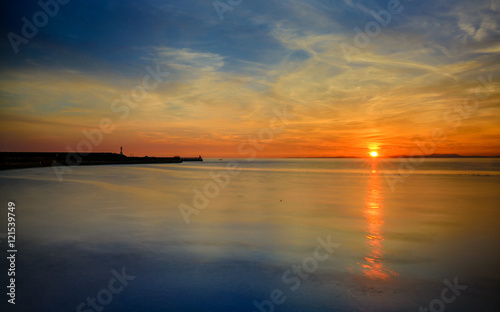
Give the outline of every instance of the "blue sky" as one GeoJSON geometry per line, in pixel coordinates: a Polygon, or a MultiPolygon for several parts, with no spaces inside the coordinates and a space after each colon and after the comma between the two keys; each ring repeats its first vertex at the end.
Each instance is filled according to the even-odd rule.
{"type": "Polygon", "coordinates": [[[236,6],[225,12],[221,22],[212,1],[72,1],[59,6],[59,12],[26,44],[20,44],[16,54],[8,38],[9,32],[22,36],[23,17],[30,19],[41,9],[36,1],[2,2],[0,80],[1,118],[6,139],[0,142],[3,150],[28,150],[34,147],[60,151],[81,140],[81,129],[92,128],[103,117],[115,119],[118,129],[94,150],[115,150],[117,144],[129,144],[137,153],[164,154],[171,151],[178,153],[205,153],[237,156],[237,144],[265,127],[275,110],[286,105],[297,118],[278,134],[262,156],[278,154],[282,151],[299,155],[358,155],[369,149],[379,149],[387,154],[409,152],[416,136],[426,136],[437,127],[443,127],[448,135],[438,151],[470,154],[477,150],[485,154],[500,154],[498,125],[499,99],[498,92],[489,92],[478,109],[462,114],[460,127],[443,125],[443,113],[472,94],[479,84],[478,76],[491,77],[487,90],[498,90],[500,55],[500,2],[491,0],[477,1],[357,1],[232,1],[236,6]],[[128,92],[144,78],[146,66],[157,66],[169,72],[168,81],[149,93],[146,100],[124,120],[118,120],[109,107],[114,98],[128,92]],[[366,46],[355,46],[356,28],[364,32],[369,24],[377,28],[366,46]],[[399,13],[392,13],[387,24],[380,25],[373,13],[389,12],[391,4],[399,13]],[[345,46],[356,51],[346,58],[345,46]]]}

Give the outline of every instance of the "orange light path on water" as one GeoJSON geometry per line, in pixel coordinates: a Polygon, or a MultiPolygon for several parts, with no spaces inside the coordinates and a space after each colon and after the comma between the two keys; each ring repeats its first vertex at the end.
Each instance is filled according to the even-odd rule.
{"type": "Polygon", "coordinates": [[[373,159],[370,177],[366,196],[364,213],[367,225],[367,232],[365,236],[367,245],[369,250],[367,254],[364,258],[365,262],[359,264],[363,269],[364,274],[368,277],[374,279],[387,279],[391,276],[397,276],[398,274],[385,267],[383,261],[383,246],[384,238],[382,230],[383,222],[383,199],[381,191],[381,184],[379,175],[377,171],[377,163],[376,159],[373,159]]]}

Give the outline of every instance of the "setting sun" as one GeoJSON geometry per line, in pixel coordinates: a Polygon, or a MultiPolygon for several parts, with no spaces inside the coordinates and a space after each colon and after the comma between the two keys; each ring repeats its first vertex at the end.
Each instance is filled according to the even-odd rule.
{"type": "Polygon", "coordinates": [[[378,155],[379,154],[375,151],[371,151],[373,152],[370,152],[371,157],[377,157],[378,155]]]}

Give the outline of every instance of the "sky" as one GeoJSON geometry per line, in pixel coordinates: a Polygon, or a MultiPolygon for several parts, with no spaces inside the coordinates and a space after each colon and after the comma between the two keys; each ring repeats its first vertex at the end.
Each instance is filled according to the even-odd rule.
{"type": "Polygon", "coordinates": [[[122,145],[125,155],[231,157],[299,157],[366,156],[374,150],[382,156],[431,154],[500,155],[500,0],[413,1],[409,0],[317,0],[307,1],[289,0],[186,0],[180,1],[158,0],[131,1],[127,0],[47,0],[35,1],[22,0],[1,2],[0,83],[0,151],[45,151],[118,152],[122,145]]]}

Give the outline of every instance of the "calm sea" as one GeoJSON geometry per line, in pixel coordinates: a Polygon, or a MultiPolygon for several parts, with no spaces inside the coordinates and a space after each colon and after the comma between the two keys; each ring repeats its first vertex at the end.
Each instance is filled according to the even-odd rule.
{"type": "Polygon", "coordinates": [[[7,236],[1,235],[1,285],[4,290],[0,305],[12,311],[152,311],[419,311],[420,307],[435,311],[497,311],[500,304],[500,159],[426,159],[420,163],[397,159],[258,159],[251,161],[239,159],[208,159],[203,162],[188,162],[180,164],[98,166],[76,167],[59,182],[52,168],[35,168],[0,172],[0,196],[4,210],[0,219],[0,233],[7,233],[7,204],[10,200],[16,204],[16,305],[7,304],[7,236]]]}

